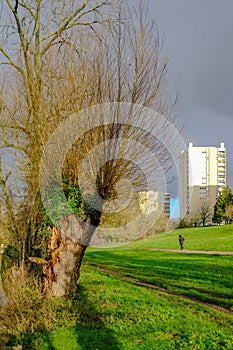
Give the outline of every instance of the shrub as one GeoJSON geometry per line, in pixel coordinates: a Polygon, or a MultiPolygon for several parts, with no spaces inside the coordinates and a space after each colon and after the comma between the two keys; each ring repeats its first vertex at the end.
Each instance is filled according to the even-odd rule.
{"type": "Polygon", "coordinates": [[[2,343],[0,345],[17,345],[21,344],[26,349],[32,349],[36,348],[36,343],[40,333],[46,334],[59,327],[65,326],[67,322],[75,324],[75,311],[71,299],[54,299],[49,297],[45,298],[42,294],[41,290],[41,286],[37,279],[30,277],[29,274],[19,267],[14,266],[13,268],[9,270],[5,276],[4,283],[4,288],[6,295],[6,302],[3,307],[0,308],[0,338],[2,343]]]}

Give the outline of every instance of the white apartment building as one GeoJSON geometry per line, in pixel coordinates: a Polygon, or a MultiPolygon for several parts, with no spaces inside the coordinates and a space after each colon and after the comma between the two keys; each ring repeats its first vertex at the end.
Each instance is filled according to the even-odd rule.
{"type": "Polygon", "coordinates": [[[219,147],[194,147],[193,143],[189,143],[188,150],[183,150],[181,154],[180,161],[179,187],[180,189],[180,217],[182,218],[187,214],[191,216],[193,214],[204,204],[208,204],[210,211],[210,218],[213,216],[214,206],[219,195],[226,186],[226,151],[223,141],[219,147]]]}

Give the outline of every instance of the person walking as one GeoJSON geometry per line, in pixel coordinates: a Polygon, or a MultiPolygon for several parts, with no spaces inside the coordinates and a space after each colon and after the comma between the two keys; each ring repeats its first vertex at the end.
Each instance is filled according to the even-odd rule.
{"type": "Polygon", "coordinates": [[[180,249],[183,250],[184,248],[184,240],[185,240],[183,236],[180,234],[179,237],[180,249]]]}

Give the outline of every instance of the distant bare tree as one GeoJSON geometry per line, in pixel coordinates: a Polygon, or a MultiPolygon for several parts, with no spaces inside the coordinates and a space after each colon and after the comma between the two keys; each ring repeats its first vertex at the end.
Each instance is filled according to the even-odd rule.
{"type": "Polygon", "coordinates": [[[227,205],[225,209],[225,216],[228,221],[232,222],[233,220],[233,204],[231,203],[227,205]]]}
{"type": "Polygon", "coordinates": [[[199,210],[195,212],[190,214],[190,224],[195,226],[196,227],[197,227],[201,220],[200,211],[201,210],[199,210]]]}
{"type": "Polygon", "coordinates": [[[210,210],[209,205],[208,203],[203,203],[200,208],[199,211],[200,219],[202,223],[203,227],[205,226],[206,222],[209,218],[210,214],[210,210]]]}

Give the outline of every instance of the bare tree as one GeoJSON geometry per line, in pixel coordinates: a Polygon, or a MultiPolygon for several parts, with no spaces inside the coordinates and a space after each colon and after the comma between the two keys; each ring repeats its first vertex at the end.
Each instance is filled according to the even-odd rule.
{"type": "Polygon", "coordinates": [[[195,226],[196,227],[197,227],[201,220],[200,211],[201,210],[198,210],[192,213],[190,213],[190,224],[195,226]]]}
{"type": "Polygon", "coordinates": [[[200,219],[202,223],[203,227],[205,226],[206,222],[209,218],[210,214],[210,210],[209,205],[208,203],[203,203],[200,208],[199,211],[200,219]]]}
{"type": "MultiPolygon", "coordinates": [[[[4,69],[1,81],[2,85],[1,108],[1,149],[8,149],[8,154],[3,159],[11,157],[11,163],[17,162],[17,169],[14,167],[14,174],[17,170],[20,177],[17,181],[21,183],[24,205],[21,212],[25,222],[23,244],[19,244],[23,261],[32,253],[38,229],[38,222],[42,220],[38,177],[41,154],[49,136],[64,115],[61,117],[61,104],[60,109],[56,111],[57,103],[53,102],[57,98],[55,90],[59,88],[58,82],[64,81],[63,68],[66,63],[61,64],[64,53],[74,53],[78,48],[74,44],[80,28],[88,28],[91,32],[96,29],[92,26],[109,22],[109,17],[104,15],[104,8],[108,2],[104,1],[94,1],[88,0],[77,2],[52,1],[47,3],[41,0],[29,1],[16,1],[6,0],[1,3],[1,42],[0,49],[1,59],[0,64],[4,69]]],[[[5,198],[9,197],[6,184],[3,188],[5,198]]],[[[9,205],[6,205],[8,216],[12,215],[9,205]]],[[[17,236],[16,227],[11,227],[12,233],[17,236]]]]}
{"type": "Polygon", "coordinates": [[[233,204],[231,203],[230,203],[226,206],[225,211],[225,216],[228,221],[229,223],[229,221],[232,222],[233,218],[233,204]]]}
{"type": "MultiPolygon", "coordinates": [[[[167,72],[168,58],[162,54],[162,44],[157,26],[148,20],[147,12],[140,6],[130,12],[118,4],[115,20],[109,26],[109,16],[105,16],[104,9],[105,2],[84,1],[78,8],[75,2],[53,2],[46,5],[38,0],[32,5],[27,1],[14,3],[6,0],[4,10],[9,14],[8,22],[4,32],[7,38],[9,34],[9,23],[14,29],[12,39],[15,43],[15,49],[12,53],[8,46],[0,48],[3,58],[1,64],[11,67],[6,72],[5,81],[12,90],[4,90],[3,117],[1,124],[1,135],[2,147],[17,150],[16,164],[20,175],[24,199],[20,207],[20,211],[24,225],[23,233],[13,233],[22,236],[22,244],[18,245],[22,252],[23,262],[28,260],[42,265],[45,282],[54,295],[61,296],[75,289],[83,256],[95,230],[100,224],[103,205],[116,201],[119,196],[118,185],[126,180],[131,183],[132,191],[148,190],[148,182],[145,175],[152,174],[158,166],[158,174],[167,172],[171,165],[171,156],[167,146],[176,143],[175,136],[168,132],[169,123],[174,120],[174,107],[177,99],[171,100],[167,92],[167,72]],[[40,166],[41,162],[45,165],[43,181],[45,191],[43,194],[52,205],[52,211],[45,213],[41,199],[39,182],[40,166]],[[50,234],[46,260],[38,247],[44,229],[50,234]],[[73,112],[79,112],[74,130],[65,123],[73,112]],[[106,111],[103,104],[111,102],[115,106],[108,115],[107,121],[103,116],[106,111]],[[101,104],[97,114],[91,115],[93,109],[87,107],[101,104]],[[156,109],[156,117],[151,118],[147,108],[156,109]],[[61,135],[56,144],[52,144],[53,135],[61,135]],[[80,136],[66,148],[75,133],[80,136]],[[44,154],[49,157],[49,163],[41,161],[44,154]],[[64,207],[64,194],[69,205],[64,207]],[[147,156],[141,154],[143,150],[148,150],[147,156]],[[154,163],[150,161],[153,156],[158,160],[154,163]],[[100,31],[96,29],[95,25],[100,25],[100,31]],[[138,164],[143,162],[143,170],[138,164]],[[128,107],[119,107],[123,103],[128,107]],[[9,77],[8,72],[15,73],[9,77]],[[99,143],[102,148],[98,151],[99,143]],[[84,130],[80,135],[80,129],[84,130]]],[[[127,198],[130,194],[127,186],[123,186],[123,198],[127,198]]]]}

